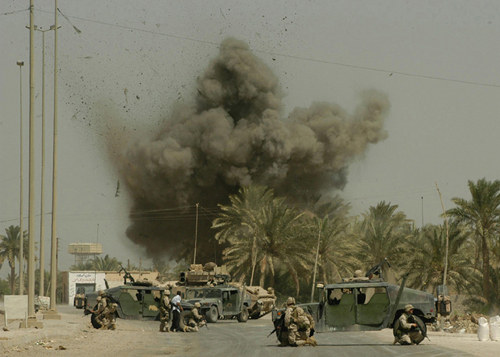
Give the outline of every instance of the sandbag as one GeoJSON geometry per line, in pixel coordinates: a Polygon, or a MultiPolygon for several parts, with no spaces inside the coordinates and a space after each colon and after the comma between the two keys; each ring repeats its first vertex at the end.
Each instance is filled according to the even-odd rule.
{"type": "Polygon", "coordinates": [[[496,315],[498,316],[491,317],[489,323],[489,327],[490,339],[493,341],[500,341],[500,316],[496,315]]]}
{"type": "Polygon", "coordinates": [[[485,341],[489,340],[489,326],[488,321],[486,318],[482,317],[480,317],[478,321],[478,329],[477,334],[479,342],[480,341],[485,341]]]}

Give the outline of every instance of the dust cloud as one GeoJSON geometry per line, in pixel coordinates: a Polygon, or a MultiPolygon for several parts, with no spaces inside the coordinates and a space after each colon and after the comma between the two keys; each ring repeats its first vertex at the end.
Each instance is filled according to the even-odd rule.
{"type": "Polygon", "coordinates": [[[214,232],[210,230],[213,209],[219,204],[228,204],[228,195],[238,192],[238,187],[254,184],[265,185],[274,189],[277,195],[286,196],[295,203],[315,202],[323,195],[344,187],[347,181],[348,166],[356,157],[362,157],[368,146],[385,139],[388,135],[382,126],[390,106],[385,94],[371,89],[362,93],[360,103],[351,115],[336,104],[321,102],[314,103],[308,108],[295,108],[287,118],[283,114],[283,96],[278,79],[266,64],[253,54],[246,43],[230,38],[222,42],[218,56],[212,60],[202,76],[198,78],[195,99],[192,105],[176,105],[153,139],[135,142],[127,149],[121,170],[124,182],[133,200],[130,225],[126,233],[132,241],[145,247],[152,257],[178,258],[182,253],[192,257],[195,232],[194,204],[199,203],[201,208],[198,230],[198,261],[205,262],[220,256],[220,248],[213,241],[214,232]]]}

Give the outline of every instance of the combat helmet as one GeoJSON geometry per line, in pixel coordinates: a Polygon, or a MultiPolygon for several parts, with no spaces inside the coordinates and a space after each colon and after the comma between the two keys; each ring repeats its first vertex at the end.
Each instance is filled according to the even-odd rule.
{"type": "Polygon", "coordinates": [[[199,302],[195,302],[194,305],[195,308],[200,308],[201,306],[201,304],[199,302]]]}
{"type": "Polygon", "coordinates": [[[291,305],[295,304],[295,299],[292,297],[288,297],[286,303],[287,305],[291,305]]]}
{"type": "Polygon", "coordinates": [[[410,310],[414,309],[413,305],[409,304],[407,304],[406,306],[405,304],[404,310],[406,313],[410,312],[410,310]]]}

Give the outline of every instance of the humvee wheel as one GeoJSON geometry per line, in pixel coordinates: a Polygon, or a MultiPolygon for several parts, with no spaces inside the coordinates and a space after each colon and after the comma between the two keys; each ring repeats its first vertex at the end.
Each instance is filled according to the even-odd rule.
{"type": "Polygon", "coordinates": [[[216,323],[218,318],[218,311],[216,306],[212,305],[208,311],[206,311],[205,316],[207,320],[207,322],[212,323],[216,323]]]}
{"type": "Polygon", "coordinates": [[[237,316],[238,323],[239,322],[247,322],[249,315],[248,309],[245,307],[244,306],[242,310],[237,316]]]}
{"type": "MultiPolygon", "coordinates": [[[[414,342],[417,344],[417,345],[423,341],[425,337],[423,336],[427,335],[427,327],[423,321],[417,316],[414,315],[415,323],[417,323],[417,324],[420,329],[422,334],[419,339],[419,340],[414,342]]],[[[396,319],[393,325],[393,334],[396,338],[397,332],[399,328],[400,323],[399,319],[396,319]]]]}
{"type": "Polygon", "coordinates": [[[182,332],[184,329],[184,327],[189,325],[189,322],[191,311],[184,311],[180,313],[179,322],[179,327],[182,332]]]}

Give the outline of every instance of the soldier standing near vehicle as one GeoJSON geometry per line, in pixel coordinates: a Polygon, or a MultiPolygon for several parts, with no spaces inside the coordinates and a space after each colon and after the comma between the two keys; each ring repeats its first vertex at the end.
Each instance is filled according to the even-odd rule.
{"type": "Polygon", "coordinates": [[[173,298],[171,302],[172,308],[172,324],[170,330],[171,331],[180,331],[179,323],[180,321],[180,312],[184,310],[183,309],[180,303],[182,299],[181,296],[181,291],[177,291],[177,295],[173,298]]]}
{"type": "Polygon", "coordinates": [[[316,346],[317,344],[316,340],[310,338],[311,332],[311,323],[307,315],[302,308],[295,306],[295,300],[292,296],[287,299],[287,307],[285,311],[285,326],[288,330],[287,335],[288,339],[282,339],[282,345],[286,345],[286,341],[291,346],[298,346],[309,345],[316,346]]]}
{"type": "Polygon", "coordinates": [[[414,308],[410,303],[404,307],[404,313],[400,316],[399,321],[399,327],[396,333],[394,344],[398,342],[402,345],[412,345],[420,343],[424,338],[423,334],[417,324],[413,315],[414,308]]]}
{"type": "Polygon", "coordinates": [[[191,311],[190,317],[189,320],[188,325],[184,326],[183,332],[198,332],[199,328],[203,327],[206,323],[204,320],[203,316],[199,313],[199,309],[201,308],[201,304],[199,302],[195,302],[194,307],[191,311]]]}
{"type": "Polygon", "coordinates": [[[160,301],[160,324],[159,331],[162,332],[169,332],[169,326],[168,326],[170,319],[170,292],[169,290],[165,290],[162,297],[160,301]]]}

